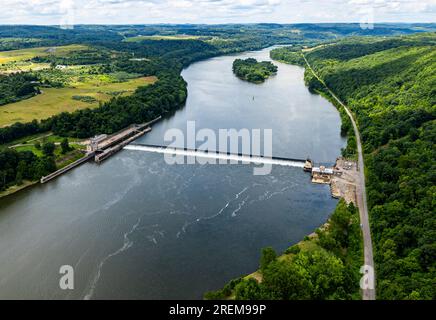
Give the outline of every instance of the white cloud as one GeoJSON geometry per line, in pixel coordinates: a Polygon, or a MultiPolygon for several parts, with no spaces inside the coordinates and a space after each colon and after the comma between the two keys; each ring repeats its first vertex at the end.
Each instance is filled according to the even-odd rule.
{"type": "Polygon", "coordinates": [[[361,19],[361,15],[369,8],[373,10],[376,22],[404,21],[409,22],[436,22],[436,0],[333,0],[329,1],[319,0],[87,0],[0,0],[2,8],[0,15],[0,24],[18,23],[23,24],[58,24],[70,7],[74,9],[74,19],[76,23],[110,24],[115,23],[121,24],[142,23],[196,23],[263,22],[296,23],[303,22],[357,22],[361,19]]]}

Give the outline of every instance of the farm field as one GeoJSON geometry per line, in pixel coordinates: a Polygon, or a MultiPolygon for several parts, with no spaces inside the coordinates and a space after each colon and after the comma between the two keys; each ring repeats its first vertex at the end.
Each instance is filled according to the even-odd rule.
{"type": "Polygon", "coordinates": [[[14,61],[19,61],[28,60],[33,58],[37,56],[46,56],[51,54],[60,56],[65,55],[73,51],[78,51],[87,49],[87,46],[83,45],[67,45],[69,46],[47,47],[41,47],[25,49],[6,51],[0,52],[0,64],[2,64],[14,61]]]}
{"type": "Polygon", "coordinates": [[[75,82],[73,87],[55,88],[42,88],[42,93],[29,99],[24,100],[6,105],[0,107],[0,127],[6,126],[18,122],[28,122],[34,119],[44,119],[61,112],[70,112],[79,109],[98,107],[100,101],[106,101],[117,95],[129,95],[138,87],[150,84],[156,81],[156,77],[141,77],[128,80],[124,82],[108,82],[97,77],[89,79],[83,82],[75,82]]]}
{"type": "Polygon", "coordinates": [[[8,63],[0,66],[0,74],[9,75],[7,74],[12,74],[18,72],[22,72],[37,71],[49,68],[51,64],[45,63],[37,63],[29,61],[19,61],[15,62],[8,63]]]}
{"type": "Polygon", "coordinates": [[[21,72],[33,70],[34,71],[44,69],[49,67],[49,63],[37,63],[30,61],[32,59],[38,56],[47,56],[49,55],[62,56],[74,51],[79,51],[87,49],[88,47],[84,45],[67,45],[69,46],[47,47],[41,47],[24,49],[7,51],[0,51],[0,73],[7,74],[17,72],[21,72]]]}
{"type": "Polygon", "coordinates": [[[144,40],[197,40],[204,37],[188,35],[184,35],[180,34],[178,35],[162,35],[142,36],[136,36],[127,38],[122,41],[126,42],[136,42],[144,40]]]}

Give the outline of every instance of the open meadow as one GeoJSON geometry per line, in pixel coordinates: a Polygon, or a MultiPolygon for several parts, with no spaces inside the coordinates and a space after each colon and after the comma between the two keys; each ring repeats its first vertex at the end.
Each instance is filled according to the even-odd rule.
{"type": "Polygon", "coordinates": [[[14,61],[19,61],[28,60],[33,58],[37,56],[45,56],[50,55],[62,56],[67,54],[73,51],[78,51],[87,49],[88,47],[84,45],[67,45],[69,46],[46,47],[41,47],[24,49],[7,51],[0,52],[0,64],[3,64],[14,61]]]}
{"type": "Polygon", "coordinates": [[[177,34],[175,35],[162,35],[142,36],[142,35],[131,37],[126,38],[122,41],[129,42],[136,42],[146,40],[197,40],[205,37],[198,36],[178,34],[177,34]]]}
{"type": "Polygon", "coordinates": [[[62,112],[70,112],[79,109],[99,107],[99,101],[104,102],[117,95],[128,95],[133,93],[138,87],[148,85],[156,81],[157,77],[141,77],[132,79],[122,82],[110,82],[100,77],[94,77],[83,82],[74,82],[73,86],[61,88],[41,88],[42,93],[31,98],[14,103],[8,104],[0,107],[0,127],[6,126],[18,122],[28,122],[34,119],[41,120],[62,112]]]}
{"type": "Polygon", "coordinates": [[[69,53],[77,51],[86,50],[88,47],[84,45],[66,45],[68,46],[46,47],[29,48],[17,50],[3,51],[0,52],[0,74],[8,74],[18,72],[36,71],[51,67],[49,63],[41,63],[30,61],[37,56],[42,57],[50,55],[59,56],[67,55],[69,53]]]}

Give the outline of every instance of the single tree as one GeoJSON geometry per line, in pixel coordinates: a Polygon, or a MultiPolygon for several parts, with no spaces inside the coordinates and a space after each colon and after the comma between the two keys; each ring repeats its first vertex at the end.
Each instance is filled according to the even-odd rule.
{"type": "Polygon", "coordinates": [[[52,142],[47,142],[43,144],[42,149],[43,154],[48,157],[53,156],[55,148],[55,144],[52,142]]]}
{"type": "Polygon", "coordinates": [[[70,151],[71,149],[70,145],[69,147],[69,142],[67,138],[64,138],[61,143],[61,147],[62,151],[61,149],[62,154],[64,154],[70,151]]]}
{"type": "Polygon", "coordinates": [[[262,249],[262,253],[260,263],[260,268],[262,272],[265,271],[265,270],[270,263],[276,260],[277,256],[277,255],[273,248],[271,247],[267,247],[262,249]]]}

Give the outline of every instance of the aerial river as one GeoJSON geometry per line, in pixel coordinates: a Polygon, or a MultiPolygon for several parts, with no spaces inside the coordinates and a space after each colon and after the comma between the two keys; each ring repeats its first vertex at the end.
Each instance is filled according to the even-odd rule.
{"type": "MultiPolygon", "coordinates": [[[[85,299],[192,299],[201,298],[204,292],[221,288],[228,280],[256,271],[262,247],[273,246],[279,253],[312,232],[326,221],[336,205],[328,186],[311,184],[309,175],[300,168],[274,166],[270,175],[254,176],[252,164],[214,165],[185,164],[167,165],[162,154],[131,150],[124,150],[99,165],[90,162],[46,184],[36,186],[0,200],[0,298],[85,299]],[[62,290],[59,285],[60,269],[65,264],[74,268],[74,290],[62,290]]],[[[235,58],[253,57],[259,60],[269,60],[269,49],[219,57],[195,63],[181,73],[188,83],[188,97],[186,106],[153,126],[153,130],[138,140],[139,143],[162,144],[167,129],[178,128],[186,132],[186,121],[195,120],[197,129],[273,129],[273,156],[305,159],[308,155],[317,163],[333,163],[346,142],[340,135],[340,117],[335,108],[320,96],[311,94],[305,86],[303,68],[274,62],[279,68],[278,74],[259,85],[238,80],[232,73],[232,63],[235,58]]]]}

